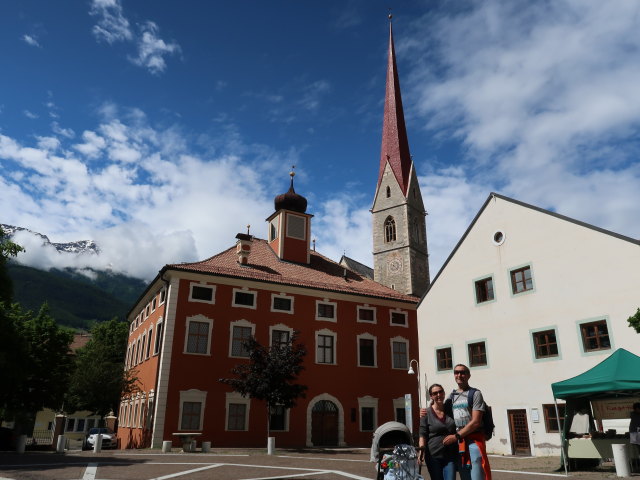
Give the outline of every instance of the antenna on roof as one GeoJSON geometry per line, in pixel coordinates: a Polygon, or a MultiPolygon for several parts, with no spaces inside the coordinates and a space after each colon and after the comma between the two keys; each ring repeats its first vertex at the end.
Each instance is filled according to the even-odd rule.
{"type": "Polygon", "coordinates": [[[250,224],[247,224],[247,235],[250,235],[250,224]]]}
{"type": "Polygon", "coordinates": [[[313,245],[313,250],[315,253],[316,249],[316,240],[315,237],[312,241],[313,245]]]}

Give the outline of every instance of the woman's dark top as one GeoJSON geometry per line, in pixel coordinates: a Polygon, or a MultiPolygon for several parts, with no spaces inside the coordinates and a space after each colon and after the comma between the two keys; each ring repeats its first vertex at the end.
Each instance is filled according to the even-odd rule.
{"type": "Polygon", "coordinates": [[[454,457],[457,451],[457,443],[446,446],[442,443],[445,436],[456,433],[455,423],[451,415],[446,414],[442,419],[437,416],[432,407],[426,409],[428,414],[420,419],[420,428],[419,432],[420,436],[427,439],[427,446],[428,454],[432,457],[442,459],[454,457]]]}

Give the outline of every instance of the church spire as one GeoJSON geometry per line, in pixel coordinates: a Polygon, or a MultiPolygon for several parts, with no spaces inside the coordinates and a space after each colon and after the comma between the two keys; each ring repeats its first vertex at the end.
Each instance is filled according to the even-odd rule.
{"type": "Polygon", "coordinates": [[[407,136],[405,123],[394,47],[391,15],[389,15],[389,36],[388,59],[382,138],[381,156],[378,183],[378,189],[382,180],[386,164],[388,162],[403,193],[406,197],[409,183],[412,163],[407,136]]]}

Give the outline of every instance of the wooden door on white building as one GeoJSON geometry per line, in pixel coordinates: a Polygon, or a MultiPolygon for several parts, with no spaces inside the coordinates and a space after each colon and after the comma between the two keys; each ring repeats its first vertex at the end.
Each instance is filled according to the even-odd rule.
{"type": "Polygon", "coordinates": [[[526,409],[514,409],[512,410],[507,410],[512,450],[512,455],[530,456],[531,452],[526,409]]]}

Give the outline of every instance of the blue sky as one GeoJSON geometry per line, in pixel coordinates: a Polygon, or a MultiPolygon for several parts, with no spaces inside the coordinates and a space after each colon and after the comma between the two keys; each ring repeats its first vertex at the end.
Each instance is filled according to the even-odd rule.
{"type": "Polygon", "coordinates": [[[149,278],[164,264],[205,258],[233,245],[235,234],[251,224],[251,233],[264,238],[274,196],[287,190],[290,165],[296,164],[296,190],[308,198],[318,250],[336,260],[343,253],[371,265],[370,209],[378,170],[388,33],[387,8],[393,8],[395,41],[410,144],[428,210],[427,228],[432,272],[437,271],[489,193],[494,191],[634,237],[640,236],[640,172],[638,134],[640,119],[640,3],[621,1],[397,1],[357,0],[347,1],[139,2],[115,0],[26,1],[0,3],[0,201],[0,221],[41,232],[58,242],[92,238],[104,251],[98,258],[59,255],[40,247],[40,240],[23,233],[16,239],[28,248],[20,261],[37,266],[110,266],[118,271],[149,278]]]}

